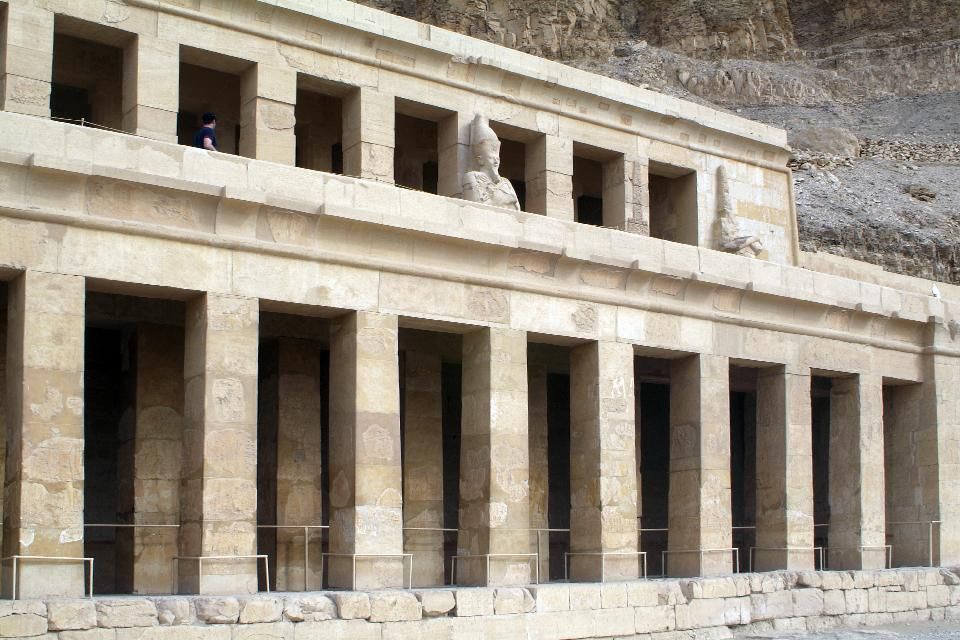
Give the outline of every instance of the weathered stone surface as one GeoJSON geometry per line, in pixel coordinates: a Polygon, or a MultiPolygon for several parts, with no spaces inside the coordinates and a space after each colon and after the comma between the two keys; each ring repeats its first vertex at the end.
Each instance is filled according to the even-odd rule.
{"type": "Polygon", "coordinates": [[[44,635],[48,629],[46,608],[42,602],[34,601],[17,601],[13,602],[0,602],[0,637],[7,638],[31,637],[44,635]]]}
{"type": "Polygon", "coordinates": [[[750,596],[751,608],[751,616],[753,620],[769,620],[789,617],[793,616],[794,607],[793,598],[789,591],[779,591],[777,592],[762,594],[755,594],[750,596]]]}
{"type": "Polygon", "coordinates": [[[183,597],[172,597],[170,598],[157,598],[153,599],[158,611],[158,620],[161,625],[185,625],[193,623],[196,618],[194,611],[193,603],[191,598],[183,597]]]}
{"type": "Polygon", "coordinates": [[[208,624],[232,624],[238,621],[240,613],[240,602],[238,598],[224,597],[199,597],[194,602],[196,609],[197,619],[208,624]]]}
{"type": "Polygon", "coordinates": [[[595,610],[601,608],[600,588],[601,584],[578,584],[572,583],[569,585],[570,597],[570,610],[595,610]]]}
{"type": "Polygon", "coordinates": [[[270,623],[261,623],[246,625],[238,625],[232,629],[232,640],[291,640],[294,635],[295,624],[288,622],[274,622],[270,623]]]}
{"type": "Polygon", "coordinates": [[[627,605],[634,607],[650,607],[665,603],[660,602],[660,585],[655,582],[639,581],[626,583],[627,597],[627,605]]]}
{"type": "Polygon", "coordinates": [[[284,614],[287,619],[293,622],[309,622],[329,620],[337,617],[337,606],[329,596],[314,594],[306,594],[301,596],[288,596],[284,602],[284,614]]]}
{"type": "Polygon", "coordinates": [[[486,588],[455,589],[456,606],[453,614],[459,617],[470,616],[486,616],[494,614],[494,590],[486,588]]]}
{"type": "Polygon", "coordinates": [[[637,634],[665,632],[673,630],[676,626],[676,620],[674,607],[663,605],[665,606],[651,606],[637,607],[635,611],[635,630],[637,634]]]}
{"type": "Polygon", "coordinates": [[[418,592],[416,594],[421,603],[422,616],[429,617],[445,615],[454,609],[456,605],[456,600],[452,591],[446,590],[430,590],[418,592]]]}
{"type": "Polygon", "coordinates": [[[527,589],[516,587],[518,588],[500,588],[496,589],[494,597],[494,609],[496,615],[526,613],[532,611],[535,606],[535,601],[527,589]]]}
{"type": "Polygon", "coordinates": [[[843,592],[839,590],[832,590],[823,592],[823,613],[828,616],[841,615],[846,613],[846,604],[843,592]]]}
{"type": "Polygon", "coordinates": [[[336,605],[339,618],[346,620],[355,619],[366,619],[370,617],[371,613],[371,607],[370,598],[367,593],[353,592],[347,592],[343,593],[332,593],[331,596],[336,605]]]}
{"type": "Polygon", "coordinates": [[[158,625],[158,613],[156,605],[150,600],[131,598],[130,599],[96,600],[96,607],[98,626],[106,628],[137,627],[146,627],[158,625]]]}
{"type": "Polygon", "coordinates": [[[76,630],[90,629],[97,626],[97,611],[92,600],[51,600],[46,603],[49,631],[76,630]]]}
{"type": "Polygon", "coordinates": [[[355,619],[351,620],[333,620],[318,622],[306,622],[293,624],[293,640],[316,640],[320,638],[340,638],[352,640],[382,640],[381,624],[374,624],[364,620],[355,619]]]}
{"type": "MultiPolygon", "coordinates": [[[[216,626],[196,625],[169,626],[130,628],[111,630],[99,630],[116,634],[113,636],[105,637],[104,640],[142,640],[232,640],[232,630],[229,626],[221,625],[216,626]]],[[[96,640],[81,636],[72,640],[96,640]]],[[[62,633],[60,640],[64,640],[62,633]]]]}
{"type": "Polygon", "coordinates": [[[816,128],[810,128],[792,130],[789,141],[792,147],[843,157],[858,157],[860,153],[860,144],[857,136],[847,129],[836,127],[826,127],[816,128]]]}
{"type": "Polygon", "coordinates": [[[268,623],[275,622],[280,620],[284,609],[282,600],[277,597],[259,597],[255,598],[251,598],[242,602],[238,621],[242,624],[263,623],[268,623]]]}
{"type": "Polygon", "coordinates": [[[421,619],[421,604],[413,593],[406,592],[376,591],[370,593],[370,614],[369,618],[371,622],[388,622],[417,620],[421,619]]]}
{"type": "Polygon", "coordinates": [[[819,616],[823,613],[824,603],[824,599],[823,592],[818,589],[799,589],[791,591],[794,607],[794,615],[799,616],[819,616]]]}

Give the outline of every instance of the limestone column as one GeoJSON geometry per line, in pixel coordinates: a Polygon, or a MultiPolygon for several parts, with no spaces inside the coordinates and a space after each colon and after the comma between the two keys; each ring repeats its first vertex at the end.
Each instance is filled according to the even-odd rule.
{"type": "Polygon", "coordinates": [[[643,202],[649,198],[647,186],[647,164],[639,160],[629,159],[622,155],[603,164],[603,215],[604,225],[641,235],[649,235],[649,219],[644,215],[648,207],[643,202]]]}
{"type": "Polygon", "coordinates": [[[635,410],[633,348],[631,344],[611,342],[593,342],[572,349],[570,354],[571,380],[571,457],[570,468],[571,502],[570,527],[571,553],[597,555],[571,555],[569,573],[571,579],[592,582],[635,579],[639,576],[639,558],[635,555],[598,555],[602,553],[634,553],[638,551],[636,454],[635,449],[635,410]]]}
{"type": "Polygon", "coordinates": [[[671,368],[670,411],[670,467],[667,568],[670,575],[675,577],[727,574],[733,572],[730,458],[729,409],[729,363],[726,357],[700,354],[672,361],[671,368]]]}
{"type": "MultiPolygon", "coordinates": [[[[405,351],[404,419],[403,500],[404,526],[417,529],[442,529],[444,524],[443,483],[443,439],[441,378],[442,362],[439,354],[425,350],[405,351]]],[[[440,531],[408,530],[404,534],[404,552],[414,554],[413,585],[419,587],[444,585],[444,534],[440,531]]]]}
{"type": "MultiPolygon", "coordinates": [[[[547,368],[544,364],[539,363],[528,366],[528,424],[529,462],[530,512],[530,529],[549,529],[549,461],[548,440],[549,430],[548,415],[547,368]]],[[[540,572],[540,581],[545,582],[549,579],[550,555],[550,536],[548,531],[531,531],[531,550],[539,552],[540,572]]]]}
{"type": "Polygon", "coordinates": [[[343,161],[345,174],[390,183],[394,183],[395,111],[395,103],[394,96],[382,93],[370,87],[359,87],[348,95],[343,101],[343,161]]]}
{"type": "MultiPolygon", "coordinates": [[[[7,296],[3,294],[0,298],[0,435],[0,456],[0,481],[5,477],[5,472],[7,441],[7,399],[6,395],[7,365],[7,296]]],[[[0,522],[2,522],[5,506],[0,492],[0,522]]],[[[3,543],[3,530],[0,526],[0,551],[4,550],[3,543]]],[[[0,575],[0,586],[2,586],[2,575],[0,575]]]]}
{"type": "Polygon", "coordinates": [[[463,359],[460,499],[458,555],[465,556],[457,561],[457,582],[461,584],[497,586],[527,584],[532,581],[534,561],[528,557],[506,557],[500,554],[529,554],[529,484],[527,378],[527,342],[525,332],[498,328],[486,328],[466,334],[463,339],[463,359]]]}
{"type": "Polygon", "coordinates": [[[54,12],[23,2],[7,2],[6,7],[6,19],[5,32],[0,40],[5,46],[2,59],[2,75],[0,79],[0,110],[49,118],[50,112],[49,100],[51,91],[54,25],[54,12]]]}
{"type": "Polygon", "coordinates": [[[177,142],[177,116],[179,109],[179,43],[142,34],[137,36],[125,47],[123,65],[123,127],[125,131],[141,136],[167,142],[177,142]]]}
{"type": "MultiPolygon", "coordinates": [[[[316,344],[307,340],[281,338],[278,342],[277,409],[277,469],[276,524],[289,526],[320,525],[322,520],[321,435],[320,350],[316,344]]],[[[297,591],[304,590],[305,544],[309,545],[306,583],[308,590],[321,588],[321,529],[305,530],[298,528],[281,528],[276,531],[277,547],[277,590],[297,591]]]]}
{"type": "Polygon", "coordinates": [[[960,397],[960,357],[944,353],[949,349],[955,355],[960,344],[960,325],[956,319],[949,329],[944,322],[931,322],[928,327],[928,344],[931,349],[926,361],[921,416],[921,426],[926,433],[918,434],[918,440],[925,443],[935,430],[936,462],[925,456],[918,463],[918,474],[922,479],[922,507],[918,514],[920,519],[938,519],[942,522],[935,531],[934,544],[934,562],[940,566],[952,566],[960,564],[960,493],[957,489],[960,485],[960,397]]]}
{"type": "Polygon", "coordinates": [[[882,413],[882,379],[875,374],[833,379],[831,388],[829,486],[830,521],[828,532],[828,569],[880,569],[886,565],[885,534],[885,492],[882,413]]]}
{"type": "Polygon", "coordinates": [[[438,122],[438,195],[453,197],[462,197],[462,188],[463,176],[470,166],[470,127],[471,119],[468,113],[455,112],[438,122]]]}
{"type": "MultiPolygon", "coordinates": [[[[181,499],[180,555],[188,557],[223,556],[249,556],[256,553],[256,463],[259,300],[208,293],[188,302],[186,311],[184,377],[185,390],[183,456],[181,499]]],[[[258,563],[252,559],[204,560],[202,584],[197,578],[198,561],[179,560],[179,590],[184,593],[222,594],[255,593],[258,586],[258,563]]]]}
{"type": "Polygon", "coordinates": [[[295,165],[296,140],[295,135],[295,117],[297,74],[295,69],[274,67],[259,62],[243,74],[241,81],[241,113],[240,156],[290,165],[295,165]]]}
{"type": "Polygon", "coordinates": [[[814,568],[813,490],[811,406],[809,369],[777,366],[758,370],[756,454],[757,478],[756,548],[753,563],[754,571],[765,571],[781,569],[804,570],[814,568]]]}
{"type": "Polygon", "coordinates": [[[526,145],[526,211],[570,221],[574,221],[574,209],[572,180],[573,172],[573,144],[571,140],[548,134],[543,135],[526,145]]]}
{"type": "MultiPolygon", "coordinates": [[[[147,525],[175,525],[179,523],[184,390],[183,381],[183,329],[176,327],[148,324],[140,324],[132,344],[133,394],[130,420],[123,419],[121,460],[129,460],[130,468],[121,472],[121,484],[128,478],[132,485],[123,487],[119,508],[123,515],[121,521],[147,525]]],[[[172,558],[178,555],[178,532],[176,528],[145,527],[117,530],[117,539],[128,544],[132,567],[127,578],[132,594],[169,594],[174,582],[172,558]]]]}
{"type": "MultiPolygon", "coordinates": [[[[82,277],[27,271],[9,283],[7,347],[7,445],[3,555],[35,555],[61,557],[83,557],[84,416],[83,407],[85,306],[85,283],[82,277]]],[[[85,565],[75,561],[25,561],[18,563],[17,596],[25,599],[62,596],[76,597],[85,594],[85,565]]],[[[13,572],[11,561],[3,564],[3,597],[11,597],[13,572]]]]}
{"type": "Polygon", "coordinates": [[[337,318],[331,328],[330,359],[330,498],[331,508],[330,553],[328,571],[330,587],[362,589],[400,587],[406,583],[402,553],[402,504],[399,411],[398,322],[397,316],[360,311],[337,318]],[[355,560],[356,575],[351,571],[355,560]]]}

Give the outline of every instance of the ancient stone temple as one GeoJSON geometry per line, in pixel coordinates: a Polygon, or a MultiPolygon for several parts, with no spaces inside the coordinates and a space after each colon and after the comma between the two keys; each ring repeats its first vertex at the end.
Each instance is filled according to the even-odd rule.
{"type": "Polygon", "coordinates": [[[123,638],[612,638],[681,630],[721,637],[736,625],[803,628],[960,614],[960,548],[960,289],[800,251],[784,131],[339,0],[0,0],[0,356],[5,437],[0,637],[123,638]],[[206,112],[216,113],[216,152],[192,146],[206,112]]]}

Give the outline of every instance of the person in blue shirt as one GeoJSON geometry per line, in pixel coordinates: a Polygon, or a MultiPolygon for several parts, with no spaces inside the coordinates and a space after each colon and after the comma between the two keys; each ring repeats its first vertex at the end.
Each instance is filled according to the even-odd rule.
{"type": "Polygon", "coordinates": [[[203,126],[194,136],[194,146],[200,148],[212,151],[217,151],[217,141],[215,133],[216,123],[216,114],[208,112],[203,114],[202,119],[203,126]]]}

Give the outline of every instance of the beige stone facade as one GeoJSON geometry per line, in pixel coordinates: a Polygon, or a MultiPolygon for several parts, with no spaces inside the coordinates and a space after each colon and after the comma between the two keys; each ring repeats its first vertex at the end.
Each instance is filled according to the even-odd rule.
{"type": "Polygon", "coordinates": [[[3,594],[35,599],[0,614],[41,633],[186,622],[199,638],[221,633],[214,623],[262,625],[264,637],[294,637],[308,626],[343,637],[403,637],[408,630],[450,637],[469,615],[508,637],[610,637],[801,618],[814,627],[845,616],[956,615],[956,575],[934,571],[875,572],[889,566],[960,564],[960,289],[799,251],[784,131],[341,1],[259,0],[213,3],[0,1],[0,107],[0,321],[6,458],[3,502],[3,594]],[[471,164],[470,125],[479,112],[502,143],[499,170],[515,190],[521,211],[464,200],[462,176],[471,164]],[[42,599],[85,594],[92,564],[94,592],[148,594],[152,599],[45,604],[42,599]],[[203,111],[217,111],[218,153],[189,146],[203,111]],[[286,599],[250,595],[267,590],[350,589],[286,599]],[[685,578],[651,586],[642,573],[685,578]],[[723,577],[753,569],[795,573],[723,577]]]}

